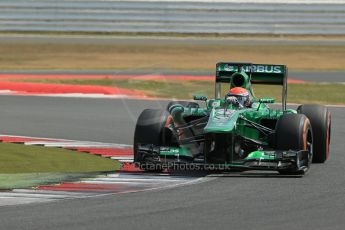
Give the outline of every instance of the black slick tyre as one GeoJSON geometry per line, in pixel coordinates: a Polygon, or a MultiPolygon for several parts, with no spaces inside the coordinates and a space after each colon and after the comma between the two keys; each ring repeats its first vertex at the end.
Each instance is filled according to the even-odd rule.
{"type": "Polygon", "coordinates": [[[298,113],[303,114],[309,118],[313,131],[313,140],[314,138],[313,147],[313,163],[324,163],[328,159],[329,155],[330,138],[331,132],[331,114],[325,106],[319,105],[313,105],[305,104],[307,105],[302,105],[297,108],[298,113]]]}
{"type": "Polygon", "coordinates": [[[133,147],[134,153],[134,162],[138,163],[143,161],[142,157],[138,154],[138,144],[150,144],[158,146],[162,145],[163,141],[163,131],[169,115],[168,115],[167,111],[162,110],[150,109],[145,109],[140,115],[137,121],[134,136],[134,143],[133,147]]]}
{"type": "MultiPolygon", "coordinates": [[[[310,152],[314,152],[312,147],[313,141],[312,128],[309,119],[305,115],[301,114],[285,114],[278,119],[276,126],[276,150],[309,150],[310,152]]],[[[304,174],[304,171],[279,170],[279,174],[304,174]]],[[[311,162],[311,159],[309,159],[308,168],[311,162]]]]}

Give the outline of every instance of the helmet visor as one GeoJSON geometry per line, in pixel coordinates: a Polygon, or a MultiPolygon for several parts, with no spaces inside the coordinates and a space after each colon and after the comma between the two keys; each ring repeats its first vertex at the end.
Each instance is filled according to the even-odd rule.
{"type": "Polygon", "coordinates": [[[243,96],[237,95],[236,97],[239,103],[243,106],[247,106],[249,98],[249,96],[243,96]]]}

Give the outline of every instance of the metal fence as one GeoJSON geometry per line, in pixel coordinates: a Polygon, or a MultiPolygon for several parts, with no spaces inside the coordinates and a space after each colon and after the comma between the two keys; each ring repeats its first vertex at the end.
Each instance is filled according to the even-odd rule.
{"type": "Polygon", "coordinates": [[[227,1],[199,1],[192,0],[188,2],[182,1],[153,1],[89,0],[0,0],[0,31],[56,31],[79,32],[128,32],[169,33],[225,33],[240,34],[244,33],[263,34],[345,34],[345,3],[339,0],[334,3],[301,4],[295,3],[282,3],[285,1],[276,1],[260,3],[254,3],[227,1]]]}

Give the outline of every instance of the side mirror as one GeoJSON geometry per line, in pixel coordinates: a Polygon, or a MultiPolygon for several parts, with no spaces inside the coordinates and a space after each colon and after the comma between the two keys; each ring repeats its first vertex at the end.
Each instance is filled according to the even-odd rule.
{"type": "Polygon", "coordinates": [[[208,100],[207,96],[201,95],[194,95],[193,98],[194,100],[203,101],[207,101],[208,100]]]}
{"type": "Polygon", "coordinates": [[[273,98],[261,98],[260,100],[259,98],[259,103],[274,103],[275,101],[275,99],[273,98]]]}

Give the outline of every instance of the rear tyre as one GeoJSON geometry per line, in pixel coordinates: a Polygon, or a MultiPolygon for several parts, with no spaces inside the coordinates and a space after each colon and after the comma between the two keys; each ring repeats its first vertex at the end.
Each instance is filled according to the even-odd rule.
{"type": "Polygon", "coordinates": [[[297,108],[298,113],[306,115],[310,121],[313,131],[313,140],[314,138],[313,147],[313,163],[324,163],[328,159],[329,155],[329,150],[331,130],[331,114],[325,106],[319,105],[302,105],[297,108]]]}
{"type": "MultiPolygon", "coordinates": [[[[134,152],[134,163],[145,163],[145,159],[138,153],[138,144],[151,144],[159,146],[163,144],[164,140],[164,129],[169,115],[166,111],[151,109],[145,109],[140,115],[137,121],[134,136],[134,144],[133,148],[134,152]]],[[[148,170],[151,171],[162,171],[160,170],[148,170]]]]}
{"type": "MultiPolygon", "coordinates": [[[[278,119],[276,126],[276,148],[279,150],[308,150],[313,153],[313,134],[311,125],[308,118],[302,114],[285,114],[278,119]]],[[[304,174],[305,172],[304,170],[300,171],[284,170],[279,170],[279,174],[304,174]]],[[[308,159],[308,169],[310,165],[312,160],[312,159],[308,159]]]]}

